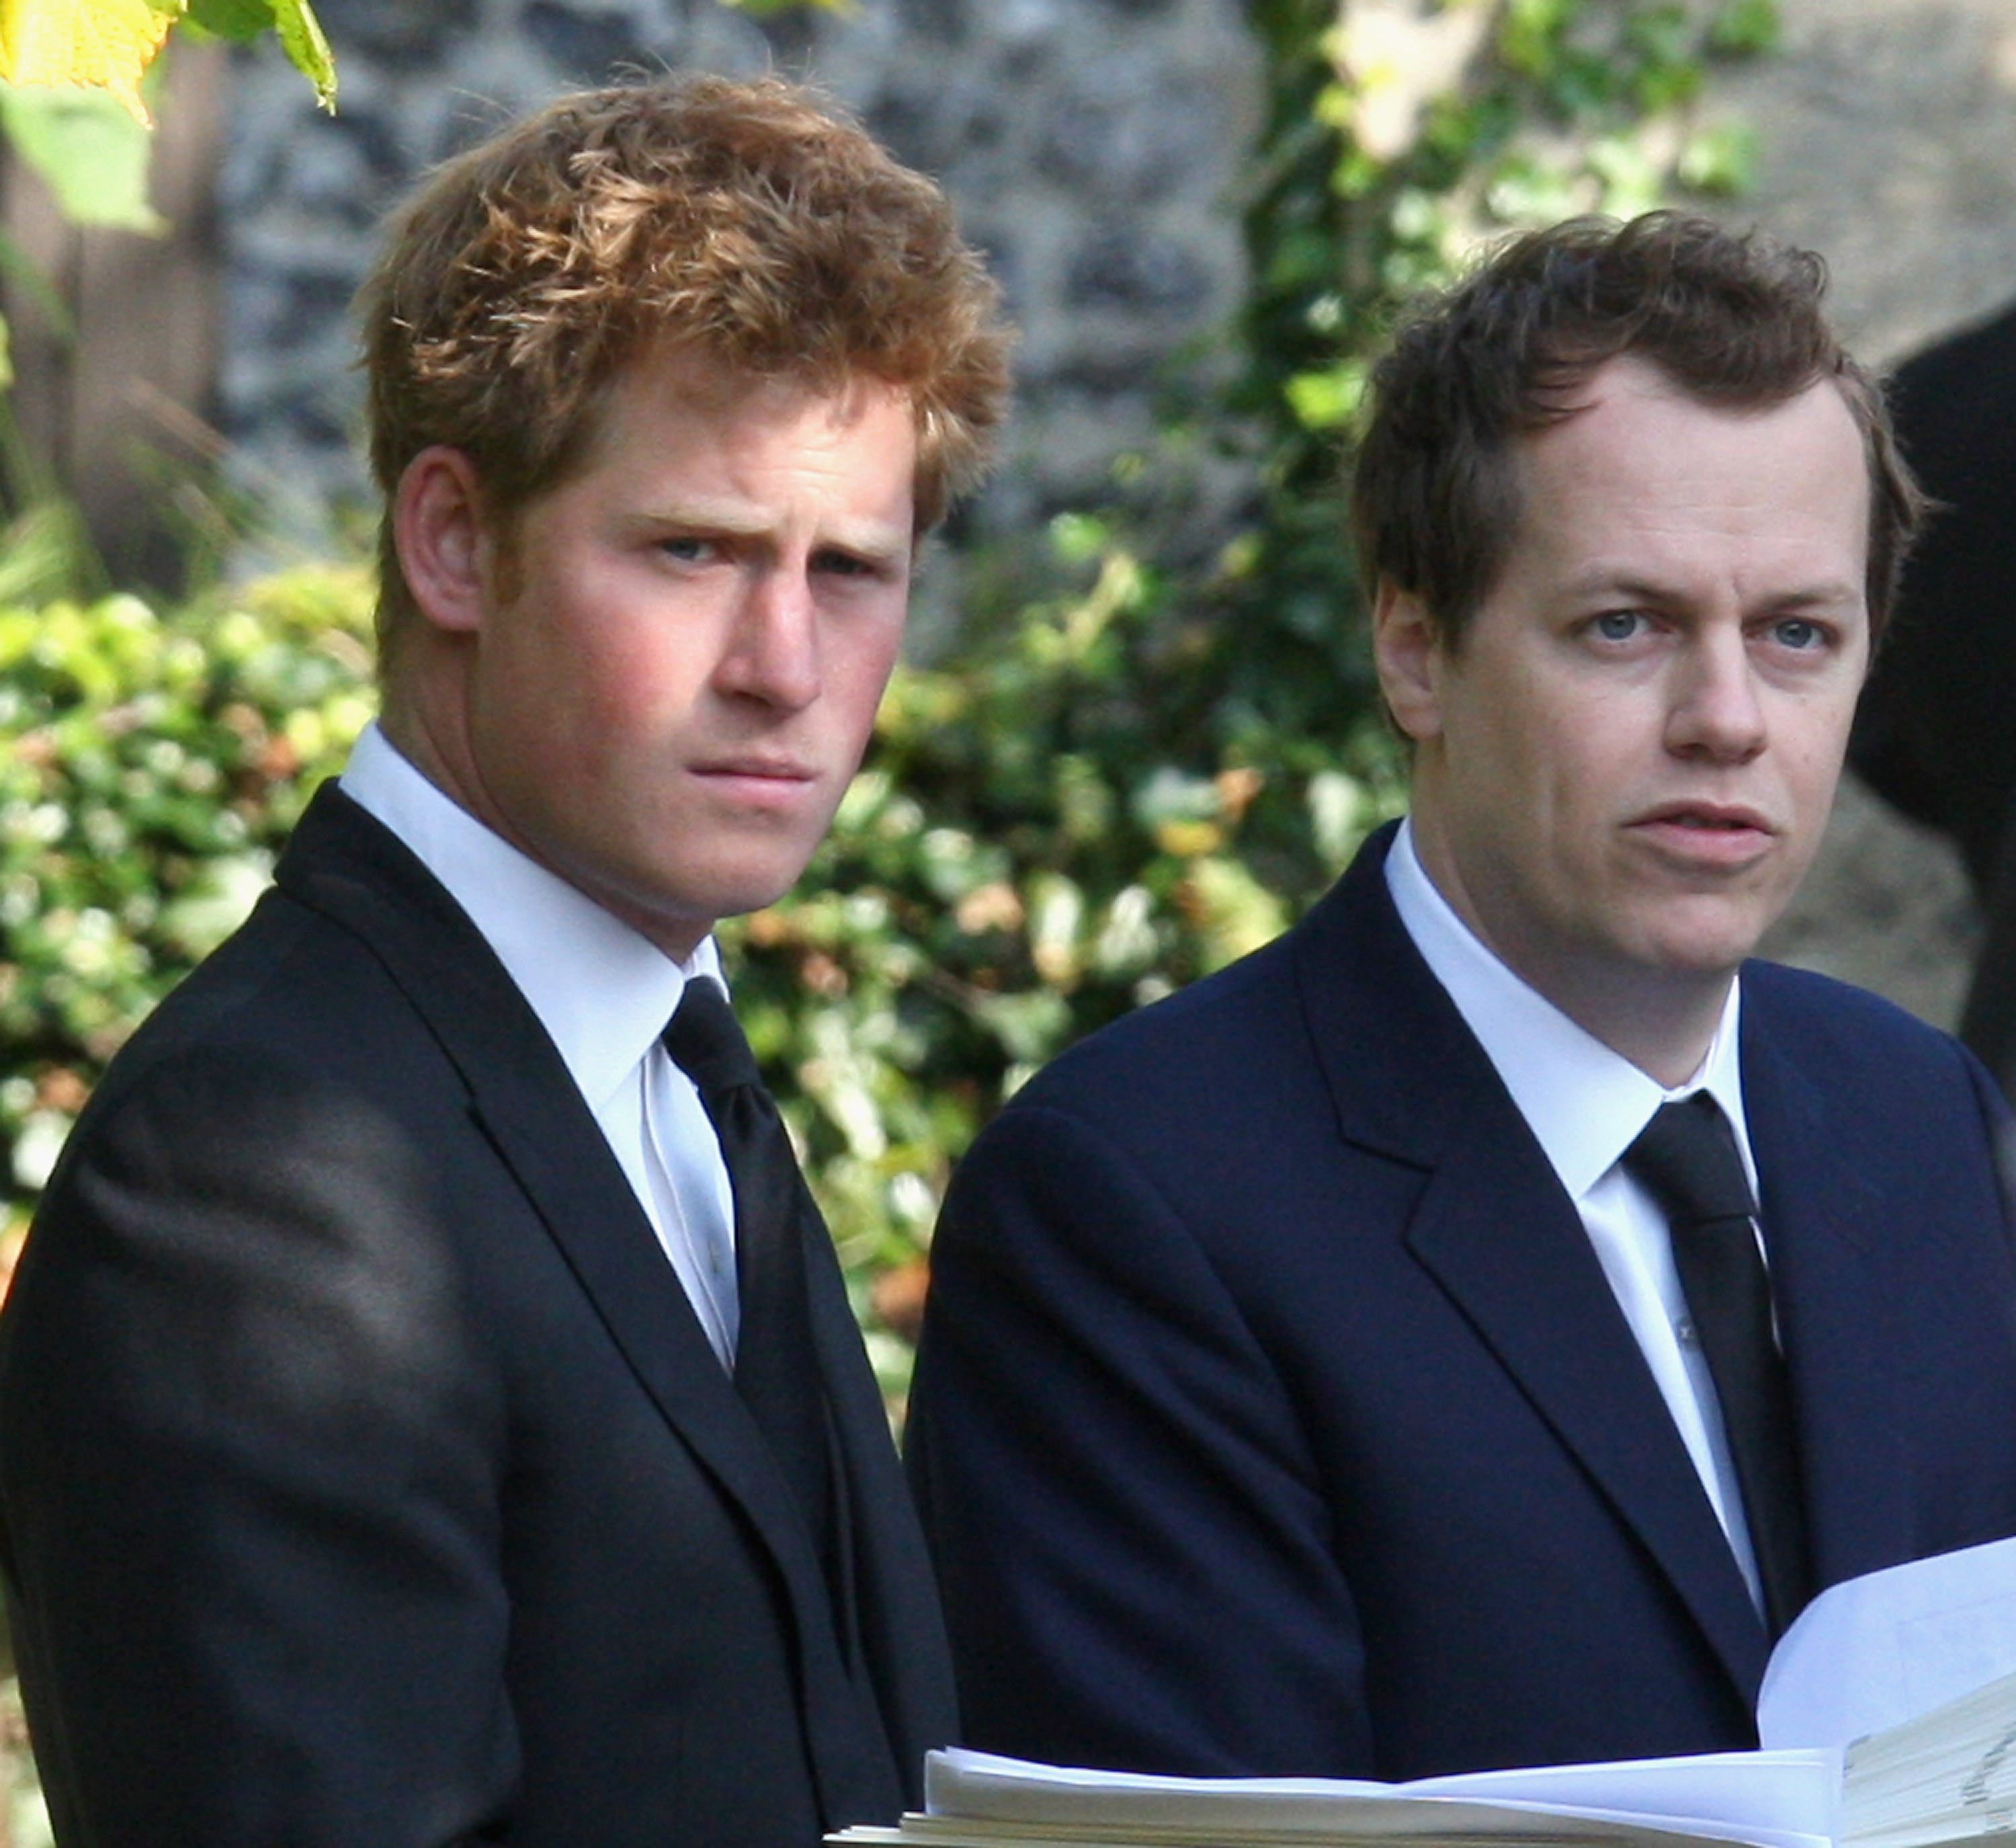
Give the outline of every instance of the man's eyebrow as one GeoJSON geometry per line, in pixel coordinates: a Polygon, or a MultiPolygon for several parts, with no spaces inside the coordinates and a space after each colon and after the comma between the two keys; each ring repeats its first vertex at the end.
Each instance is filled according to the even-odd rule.
{"type": "Polygon", "coordinates": [[[913,549],[913,529],[910,525],[877,520],[834,521],[822,537],[815,550],[841,550],[872,562],[894,563],[906,557],[913,549]]]}
{"type": "Polygon", "coordinates": [[[1824,585],[1795,590],[1770,600],[1765,607],[1775,614],[1791,614],[1806,612],[1824,613],[1861,607],[1866,603],[1866,594],[1861,584],[1824,585]]]}
{"type": "MultiPolygon", "coordinates": [[[[1690,593],[1680,580],[1654,578],[1636,569],[1600,565],[1568,579],[1563,588],[1565,594],[1574,598],[1602,599],[1658,606],[1689,601],[1690,593]]],[[[1766,599],[1767,607],[1775,610],[1834,608],[1862,600],[1866,588],[1859,578],[1822,578],[1809,584],[1796,585],[1766,599]]]]}
{"type": "Polygon", "coordinates": [[[1580,597],[1615,597],[1628,600],[1660,600],[1678,593],[1676,587],[1629,569],[1597,564],[1571,577],[1562,587],[1568,595],[1580,597]]]}
{"type": "Polygon", "coordinates": [[[699,495],[639,504],[627,516],[627,523],[640,527],[659,527],[733,536],[756,536],[768,530],[772,523],[767,517],[736,499],[699,495]]]}
{"type": "MultiPolygon", "coordinates": [[[[736,539],[760,539],[773,530],[772,518],[736,499],[695,495],[639,506],[626,517],[625,524],[641,530],[671,531],[736,539]]],[[[834,519],[819,532],[814,550],[842,550],[876,561],[896,561],[912,550],[913,535],[910,523],[866,517],[834,519]]]]}

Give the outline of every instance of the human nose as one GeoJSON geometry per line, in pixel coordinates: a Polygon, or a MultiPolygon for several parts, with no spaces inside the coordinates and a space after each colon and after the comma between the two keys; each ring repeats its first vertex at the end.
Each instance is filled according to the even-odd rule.
{"type": "Polygon", "coordinates": [[[805,574],[778,565],[762,569],[747,587],[717,672],[717,682],[725,691],[787,710],[801,710],[816,699],[821,685],[816,603],[805,574]]]}
{"type": "Polygon", "coordinates": [[[1766,725],[1755,669],[1744,636],[1719,631],[1699,636],[1676,658],[1666,733],[1669,747],[1680,755],[1709,756],[1719,761],[1745,762],[1759,754],[1766,742],[1766,725]]]}

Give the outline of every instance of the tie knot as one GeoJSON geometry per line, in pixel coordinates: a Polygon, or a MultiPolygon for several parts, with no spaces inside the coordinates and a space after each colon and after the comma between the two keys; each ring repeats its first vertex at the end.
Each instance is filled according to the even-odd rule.
{"type": "Polygon", "coordinates": [[[741,1086],[761,1087],[760,1074],[748,1043],[719,985],[709,978],[698,977],[687,981],[679,1004],[661,1037],[668,1053],[700,1089],[704,1098],[711,1098],[741,1086]]]}
{"type": "Polygon", "coordinates": [[[1651,1191],[1669,1217],[1697,1224],[1753,1216],[1756,1206],[1728,1120],[1710,1093],[1702,1091],[1662,1104],[1622,1158],[1625,1167],[1651,1191]]]}

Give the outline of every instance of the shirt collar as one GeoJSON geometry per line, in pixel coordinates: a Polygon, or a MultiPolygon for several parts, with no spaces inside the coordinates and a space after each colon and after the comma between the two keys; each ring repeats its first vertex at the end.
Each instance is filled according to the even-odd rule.
{"type": "Polygon", "coordinates": [[[1616,1162],[1663,1101],[1705,1089],[1713,1095],[1733,1125],[1747,1168],[1751,1168],[1741,1093],[1739,1057],[1740,981],[1732,979],[1720,1021],[1700,1068],[1683,1084],[1668,1090],[1579,1025],[1513,971],[1475,935],[1435,888],[1417,858],[1409,823],[1403,823],[1385,863],[1388,885],[1406,929],[1489,1057],[1571,1197],[1580,1199],[1616,1162]]]}
{"type": "Polygon", "coordinates": [[[340,778],[341,788],[409,846],[463,907],[538,1015],[591,1107],[599,1111],[629,1076],[672,1015],[688,979],[705,974],[725,985],[715,938],[708,935],[681,964],[571,885],[516,848],[450,798],[401,754],[374,722],[362,734],[340,778]]]}

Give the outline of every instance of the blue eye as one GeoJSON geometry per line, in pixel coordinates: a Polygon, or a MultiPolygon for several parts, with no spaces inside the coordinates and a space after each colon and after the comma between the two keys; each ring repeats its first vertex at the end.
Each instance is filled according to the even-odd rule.
{"type": "Polygon", "coordinates": [[[1784,647],[1802,651],[1820,646],[1824,639],[1823,632],[1818,624],[1807,619],[1788,618],[1775,624],[1773,632],[1776,639],[1784,647]]]}
{"type": "Polygon", "coordinates": [[[1611,641],[1630,640],[1639,631],[1644,620],[1639,612],[1629,611],[1607,611],[1595,618],[1593,626],[1595,632],[1604,639],[1611,641]]]}

